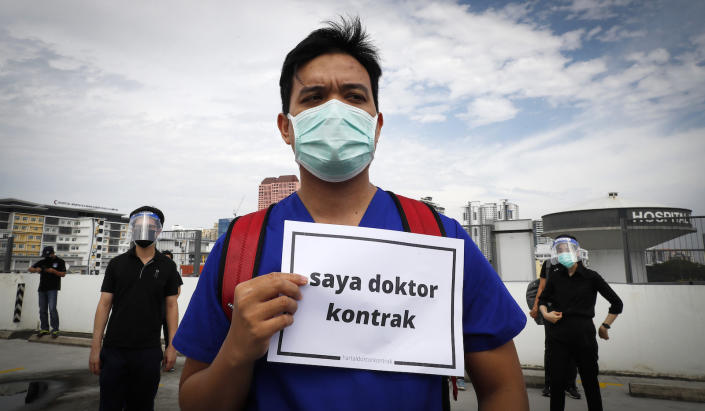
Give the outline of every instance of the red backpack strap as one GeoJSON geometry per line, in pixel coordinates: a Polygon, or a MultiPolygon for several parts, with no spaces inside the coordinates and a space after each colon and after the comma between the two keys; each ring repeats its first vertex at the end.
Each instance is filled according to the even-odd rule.
{"type": "MultiPolygon", "coordinates": [[[[390,191],[387,191],[394,201],[402,221],[402,225],[405,232],[409,232],[423,234],[441,236],[445,237],[446,233],[438,212],[429,204],[402,196],[397,195],[390,191]]],[[[443,379],[443,397],[442,401],[444,410],[450,410],[450,402],[448,396],[447,380],[443,379]]],[[[450,382],[452,385],[454,399],[457,401],[458,390],[457,383],[457,377],[450,377],[450,382]]]]}
{"type": "Polygon", "coordinates": [[[228,228],[224,242],[219,266],[218,293],[225,316],[230,320],[232,316],[234,291],[237,285],[254,277],[258,271],[267,221],[273,205],[268,208],[239,217],[233,220],[228,228]]]}
{"type": "Polygon", "coordinates": [[[388,191],[395,203],[399,212],[402,221],[402,225],[405,232],[409,232],[423,234],[441,236],[446,236],[445,229],[437,212],[433,207],[426,203],[420,201],[397,195],[390,191],[388,191]]]}

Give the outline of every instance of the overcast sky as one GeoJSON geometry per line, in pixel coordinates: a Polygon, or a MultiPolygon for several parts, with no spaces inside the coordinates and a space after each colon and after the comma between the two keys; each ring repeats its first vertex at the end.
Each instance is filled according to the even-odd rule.
{"type": "Polygon", "coordinates": [[[238,214],[256,210],[258,185],[264,177],[299,173],[291,151],[281,140],[275,124],[281,106],[277,81],[284,55],[314,29],[338,15],[359,15],[380,51],[383,69],[379,101],[385,122],[370,177],[377,186],[411,197],[430,196],[446,208],[448,216],[460,218],[462,205],[473,199],[491,203],[505,197],[520,205],[520,218],[537,218],[617,191],[627,199],[692,209],[695,214],[705,215],[705,1],[597,0],[512,2],[394,1],[152,1],[148,2],[0,1],[0,195],[48,204],[55,200],[114,207],[125,213],[142,204],[154,204],[166,213],[166,225],[211,226],[219,218],[231,216],[244,197],[238,214]]]}

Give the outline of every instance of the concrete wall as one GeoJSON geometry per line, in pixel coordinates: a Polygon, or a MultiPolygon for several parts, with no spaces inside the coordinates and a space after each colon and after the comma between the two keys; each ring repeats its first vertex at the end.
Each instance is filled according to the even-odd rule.
{"type": "MultiPolygon", "coordinates": [[[[678,376],[705,377],[705,356],[702,348],[705,344],[705,323],[701,316],[705,309],[705,285],[653,285],[611,284],[624,302],[624,312],[617,320],[610,331],[610,341],[599,340],[600,369],[605,370],[678,376]]],[[[36,329],[38,322],[37,288],[39,275],[34,274],[0,274],[0,330],[36,329]],[[21,323],[12,323],[17,284],[24,281],[26,287],[21,323]]],[[[92,332],[93,317],[98,300],[102,276],[69,275],[62,280],[62,289],[59,294],[58,307],[62,331],[92,332]]],[[[532,319],[528,318],[527,326],[515,340],[521,363],[527,365],[543,365],[544,328],[535,324],[532,319]]],[[[184,285],[179,299],[180,317],[183,315],[197,282],[197,278],[184,278],[184,285]]],[[[508,290],[528,315],[525,299],[526,282],[505,282],[508,290]]],[[[607,314],[608,303],[598,295],[595,323],[600,324],[607,314]]]]}
{"type": "Polygon", "coordinates": [[[494,234],[496,245],[496,255],[495,259],[497,270],[503,281],[530,281],[536,278],[534,252],[532,220],[520,220],[498,221],[494,224],[494,234]]]}
{"type": "MultiPolygon", "coordinates": [[[[702,349],[705,344],[705,322],[701,316],[705,309],[705,285],[610,284],[624,302],[624,311],[617,319],[610,331],[610,341],[598,339],[600,369],[648,374],[661,374],[677,376],[705,377],[705,356],[702,349]]],[[[526,327],[515,340],[521,363],[528,365],[542,365],[544,330],[529,317],[526,327]]],[[[513,296],[527,312],[525,300],[526,283],[504,283],[513,296]]],[[[610,304],[598,294],[594,323],[598,325],[604,322],[610,304]]]]}

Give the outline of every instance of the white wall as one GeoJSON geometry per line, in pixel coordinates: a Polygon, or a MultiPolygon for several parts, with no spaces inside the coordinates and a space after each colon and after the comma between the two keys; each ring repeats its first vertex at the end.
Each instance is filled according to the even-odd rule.
{"type": "MultiPolygon", "coordinates": [[[[700,317],[705,310],[705,285],[645,285],[611,284],[624,302],[624,312],[615,322],[610,332],[610,341],[599,340],[599,365],[602,370],[623,371],[636,373],[699,377],[705,377],[705,356],[702,348],[705,344],[705,321],[700,317]]],[[[0,330],[36,329],[38,321],[37,289],[39,275],[29,274],[0,274],[0,330]],[[21,323],[12,323],[17,285],[20,281],[26,284],[21,323]]],[[[68,275],[62,281],[62,289],[59,293],[58,305],[61,327],[63,331],[91,332],[94,313],[99,297],[103,276],[68,275]]],[[[515,340],[521,363],[527,365],[543,365],[544,329],[528,318],[526,327],[515,340]]],[[[179,301],[181,318],[199,279],[185,277],[179,301]]],[[[526,282],[508,282],[504,284],[528,316],[525,298],[526,282]]],[[[600,324],[605,318],[609,305],[602,297],[598,296],[595,323],[600,324]]]]}
{"type": "MultiPolygon", "coordinates": [[[[701,318],[705,308],[705,285],[656,285],[610,284],[624,302],[624,309],[609,332],[610,340],[606,341],[598,338],[599,352],[599,365],[601,370],[623,371],[648,374],[664,374],[676,376],[692,376],[705,377],[705,356],[702,349],[705,344],[705,321],[701,318]]],[[[504,283],[527,314],[527,326],[515,340],[521,363],[529,365],[542,365],[544,330],[529,317],[525,299],[526,283],[504,283]]],[[[594,322],[597,326],[603,322],[608,312],[609,303],[598,294],[594,322]]]]}

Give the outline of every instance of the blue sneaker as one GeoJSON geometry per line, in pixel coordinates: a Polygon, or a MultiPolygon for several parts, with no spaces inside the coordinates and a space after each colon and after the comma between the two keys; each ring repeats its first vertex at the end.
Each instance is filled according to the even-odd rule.
{"type": "Polygon", "coordinates": [[[466,389],[466,383],[464,380],[464,378],[457,378],[457,380],[456,382],[458,390],[463,391],[467,390],[466,389]]]}

